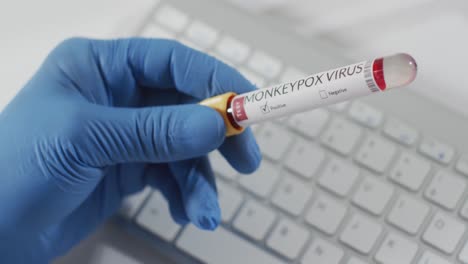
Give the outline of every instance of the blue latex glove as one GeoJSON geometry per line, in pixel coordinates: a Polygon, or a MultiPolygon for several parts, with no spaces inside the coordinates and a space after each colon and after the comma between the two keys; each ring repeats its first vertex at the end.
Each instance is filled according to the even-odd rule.
{"type": "Polygon", "coordinates": [[[210,108],[195,104],[202,99],[229,91],[240,93],[251,91],[255,88],[235,70],[211,57],[169,40],[130,39],[107,41],[72,39],[62,43],[51,53],[38,71],[0,115],[0,263],[44,263],[66,252],[118,209],[124,196],[138,191],[148,184],[160,190],[168,200],[172,216],[180,224],[192,223],[203,229],[213,229],[220,223],[220,212],[213,175],[206,154],[218,148],[234,168],[243,173],[253,172],[260,164],[261,155],[250,130],[238,136],[225,139],[225,128],[221,116],[210,108]]]}

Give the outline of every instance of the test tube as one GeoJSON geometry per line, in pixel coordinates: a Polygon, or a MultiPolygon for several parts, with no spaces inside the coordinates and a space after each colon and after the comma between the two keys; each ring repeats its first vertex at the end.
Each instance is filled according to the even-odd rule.
{"type": "Polygon", "coordinates": [[[226,135],[230,136],[242,133],[245,127],[257,123],[345,101],[368,95],[374,93],[381,92],[408,85],[415,79],[417,72],[417,65],[413,57],[404,53],[383,57],[346,66],[322,72],[280,84],[238,95],[231,92],[206,99],[199,104],[214,108],[222,115],[226,126],[226,135]]]}

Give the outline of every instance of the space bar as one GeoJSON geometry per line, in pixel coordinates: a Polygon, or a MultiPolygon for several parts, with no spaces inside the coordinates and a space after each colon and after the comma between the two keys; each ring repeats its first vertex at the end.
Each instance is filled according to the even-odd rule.
{"type": "Polygon", "coordinates": [[[249,242],[239,237],[222,227],[217,228],[215,231],[202,231],[191,225],[184,230],[176,243],[177,247],[178,247],[200,261],[210,264],[217,264],[221,263],[228,264],[237,264],[241,263],[246,264],[257,264],[261,263],[276,264],[280,264],[284,263],[275,257],[255,246],[249,242]]]}

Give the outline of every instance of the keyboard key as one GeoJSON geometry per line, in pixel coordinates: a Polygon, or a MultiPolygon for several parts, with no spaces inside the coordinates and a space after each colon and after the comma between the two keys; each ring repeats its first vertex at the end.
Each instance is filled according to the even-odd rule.
{"type": "Polygon", "coordinates": [[[304,140],[298,139],[293,146],[287,157],[286,156],[285,164],[288,169],[309,180],[315,174],[325,158],[324,152],[319,148],[315,146],[311,143],[304,140]]]}
{"type": "Polygon", "coordinates": [[[237,230],[246,235],[254,239],[258,240],[262,240],[265,236],[267,232],[273,224],[275,219],[275,215],[273,211],[257,202],[251,200],[244,205],[234,221],[233,225],[237,230]]]}
{"type": "Polygon", "coordinates": [[[297,258],[301,250],[304,246],[308,238],[309,234],[307,230],[291,221],[290,220],[282,219],[276,226],[269,237],[266,242],[267,246],[269,247],[281,255],[291,260],[297,258]]]}
{"type": "Polygon", "coordinates": [[[344,218],[347,210],[344,204],[336,201],[331,198],[324,195],[321,195],[314,201],[308,213],[305,218],[307,222],[316,228],[329,235],[333,235],[337,230],[344,218]]]}
{"type": "Polygon", "coordinates": [[[359,174],[359,169],[352,164],[344,161],[332,158],[325,167],[319,180],[319,185],[332,192],[339,196],[343,197],[348,194],[358,178],[359,174]]]}
{"type": "Polygon", "coordinates": [[[158,236],[168,242],[173,241],[181,227],[173,220],[169,212],[169,208],[167,202],[160,192],[154,191],[138,215],[136,219],[136,223],[145,229],[158,236]]]}
{"type": "Polygon", "coordinates": [[[197,44],[191,40],[185,37],[183,37],[179,39],[180,42],[186,46],[187,46],[193,49],[200,51],[205,52],[205,49],[201,46],[197,44]]]}
{"type": "Polygon", "coordinates": [[[385,182],[379,180],[374,176],[367,176],[361,183],[359,187],[354,195],[352,200],[355,204],[364,209],[375,215],[380,215],[383,211],[392,197],[394,192],[394,188],[390,185],[385,182]]]}
{"type": "Polygon", "coordinates": [[[237,178],[238,174],[238,172],[234,169],[232,167],[221,154],[217,151],[212,151],[209,155],[210,162],[212,167],[215,174],[224,178],[227,180],[233,180],[237,178]]]}
{"type": "Polygon", "coordinates": [[[175,34],[162,28],[159,26],[152,24],[151,24],[147,26],[141,34],[142,37],[149,38],[158,38],[173,39],[175,38],[175,34]]]}
{"type": "Polygon", "coordinates": [[[264,76],[265,78],[272,79],[278,76],[280,72],[282,67],[281,62],[277,59],[261,51],[255,51],[246,64],[252,70],[264,76]]]}
{"type": "Polygon", "coordinates": [[[460,157],[457,162],[455,168],[457,171],[466,176],[468,176],[468,155],[464,155],[460,157]]]}
{"type": "Polygon", "coordinates": [[[142,205],[143,203],[151,192],[151,188],[146,186],[143,190],[137,193],[131,195],[127,197],[123,200],[122,205],[119,211],[120,215],[127,219],[132,219],[138,211],[142,205]]]}
{"type": "Polygon", "coordinates": [[[222,217],[222,222],[229,222],[232,218],[239,208],[243,200],[241,192],[237,190],[222,182],[218,181],[217,184],[219,204],[221,209],[222,217]]]}
{"type": "Polygon", "coordinates": [[[468,241],[463,247],[458,257],[460,261],[461,261],[465,264],[468,264],[468,241]]]}
{"type": "Polygon", "coordinates": [[[264,198],[269,194],[270,194],[272,190],[280,175],[278,170],[274,164],[266,160],[261,163],[260,167],[257,171],[252,174],[248,175],[241,175],[239,182],[241,186],[258,196],[264,198]]]}
{"type": "Polygon", "coordinates": [[[318,237],[316,237],[311,244],[304,255],[300,263],[303,264],[339,264],[344,255],[344,251],[332,244],[318,237]]]}
{"type": "Polygon", "coordinates": [[[351,152],[357,141],[361,135],[361,128],[354,124],[348,121],[341,119],[334,119],[329,126],[325,131],[322,136],[322,143],[333,150],[343,155],[347,155],[351,152]]]}
{"type": "Polygon", "coordinates": [[[274,160],[278,160],[283,156],[287,149],[292,143],[292,135],[286,130],[280,126],[276,125],[272,123],[266,123],[258,133],[257,141],[263,154],[268,157],[274,160]]]}
{"type": "Polygon", "coordinates": [[[420,229],[422,225],[425,221],[430,211],[430,207],[426,204],[408,196],[401,194],[398,198],[388,216],[388,221],[392,224],[406,232],[410,234],[415,235],[420,229]]]}
{"type": "Polygon", "coordinates": [[[447,260],[446,260],[439,256],[429,251],[425,251],[421,258],[420,259],[417,263],[418,264],[451,264],[451,262],[447,260]]]}
{"type": "Polygon", "coordinates": [[[364,262],[364,261],[355,257],[351,257],[346,263],[347,264],[369,264],[368,262],[364,262]]]}
{"type": "Polygon", "coordinates": [[[303,77],[307,76],[307,74],[295,68],[289,67],[281,74],[280,81],[281,83],[285,83],[293,81],[303,77]]]}
{"type": "Polygon", "coordinates": [[[168,5],[161,7],[157,12],[155,16],[155,18],[156,22],[177,33],[182,31],[188,24],[188,16],[180,10],[168,5]]]}
{"type": "Polygon", "coordinates": [[[217,45],[215,49],[218,54],[222,57],[226,59],[235,64],[240,64],[246,60],[250,52],[250,48],[244,43],[234,38],[229,36],[224,36],[217,45]]]}
{"type": "Polygon", "coordinates": [[[465,219],[466,220],[468,220],[468,199],[467,199],[464,204],[460,211],[460,213],[461,217],[465,219]]]}
{"type": "Polygon", "coordinates": [[[415,243],[401,236],[394,233],[390,233],[386,238],[377,252],[375,258],[379,264],[411,264],[418,250],[418,245],[415,243]]]}
{"type": "Polygon", "coordinates": [[[383,130],[383,133],[390,138],[402,144],[407,146],[411,146],[415,144],[418,139],[419,136],[417,130],[402,122],[398,121],[395,119],[391,119],[386,122],[386,123],[383,130]]]}
{"type": "Polygon", "coordinates": [[[238,236],[225,229],[222,227],[218,227],[215,231],[211,232],[200,230],[190,224],[182,233],[176,244],[178,248],[183,250],[195,258],[206,264],[217,264],[221,263],[226,264],[257,264],[261,263],[276,264],[286,264],[277,258],[238,236]]]}
{"type": "Polygon", "coordinates": [[[454,148],[448,145],[434,139],[424,139],[419,148],[419,151],[426,156],[442,164],[446,165],[450,163],[453,158],[455,154],[455,152],[454,148]]]}
{"type": "Polygon", "coordinates": [[[288,126],[295,131],[308,138],[313,139],[317,137],[323,128],[329,118],[330,114],[326,110],[322,109],[316,109],[314,110],[305,112],[293,115],[289,118],[288,122],[288,126]]]}
{"type": "Polygon", "coordinates": [[[346,101],[342,102],[330,105],[328,108],[333,111],[338,112],[343,112],[349,106],[351,102],[349,101],[346,101]]]}
{"type": "Polygon", "coordinates": [[[239,70],[242,75],[253,84],[258,88],[264,88],[266,84],[266,80],[264,78],[249,70],[244,68],[242,68],[239,70]]]}
{"type": "Polygon", "coordinates": [[[431,182],[427,188],[425,192],[425,196],[431,201],[447,209],[454,209],[461,198],[465,190],[466,184],[464,179],[456,175],[446,172],[442,171],[438,171],[433,178],[431,182]]]}
{"type": "Polygon", "coordinates": [[[356,155],[356,161],[361,164],[374,171],[379,173],[383,173],[389,164],[392,160],[396,152],[396,148],[395,145],[384,139],[380,137],[374,136],[368,136],[365,140],[358,151],[356,155]]]}
{"type": "Polygon", "coordinates": [[[218,38],[219,33],[217,30],[203,22],[199,21],[193,21],[188,27],[185,33],[185,37],[199,46],[204,49],[207,49],[214,45],[215,42],[218,38]]]}
{"type": "Polygon", "coordinates": [[[304,182],[297,179],[293,176],[285,176],[281,181],[279,185],[272,198],[272,202],[277,206],[287,212],[295,216],[299,216],[299,215],[304,209],[306,204],[309,200],[312,195],[312,189],[305,184],[304,182]]]}
{"type": "Polygon", "coordinates": [[[352,248],[363,254],[369,254],[372,249],[375,245],[382,232],[382,227],[378,224],[370,219],[359,214],[354,214],[350,222],[347,224],[340,237],[340,241],[352,248]]]}
{"type": "Polygon", "coordinates": [[[354,102],[351,106],[349,110],[349,114],[352,119],[361,124],[370,128],[375,128],[379,126],[382,122],[383,118],[383,114],[379,111],[372,107],[367,105],[360,102],[354,102]]]}
{"type": "Polygon", "coordinates": [[[390,178],[404,187],[408,188],[409,190],[416,191],[420,188],[427,176],[431,168],[430,163],[421,158],[411,154],[407,153],[402,153],[398,159],[398,160],[390,173],[390,178]]]}
{"type": "Polygon", "coordinates": [[[436,213],[431,222],[425,231],[422,237],[424,241],[445,253],[449,254],[453,253],[455,249],[463,235],[466,229],[464,224],[460,222],[456,219],[448,215],[439,212],[436,213]]]}
{"type": "Polygon", "coordinates": [[[125,252],[108,245],[103,243],[92,249],[94,253],[93,253],[87,263],[115,263],[136,264],[143,264],[143,263],[132,257],[125,254],[125,252]]]}
{"type": "Polygon", "coordinates": [[[209,53],[208,54],[214,57],[218,60],[224,62],[222,63],[226,64],[231,67],[236,69],[236,65],[235,65],[230,61],[223,58],[225,57],[221,57],[219,54],[209,50],[205,52],[209,53]]]}

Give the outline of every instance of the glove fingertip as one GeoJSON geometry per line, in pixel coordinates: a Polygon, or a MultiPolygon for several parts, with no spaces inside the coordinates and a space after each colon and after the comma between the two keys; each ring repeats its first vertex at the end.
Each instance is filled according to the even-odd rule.
{"type": "Polygon", "coordinates": [[[213,230],[218,226],[221,220],[221,211],[218,200],[218,197],[214,180],[214,176],[210,169],[207,157],[181,161],[169,165],[179,185],[184,203],[185,212],[188,218],[194,225],[201,229],[208,230],[213,230]]]}
{"type": "Polygon", "coordinates": [[[214,230],[219,224],[221,220],[221,211],[217,202],[216,199],[208,198],[204,199],[194,199],[194,203],[188,204],[187,209],[187,214],[191,221],[194,225],[201,229],[208,230],[214,230]]]}
{"type": "Polygon", "coordinates": [[[206,230],[210,230],[212,231],[216,229],[219,225],[219,218],[218,218],[214,216],[208,217],[205,216],[198,220],[198,226],[202,229],[206,230]]]}
{"type": "Polygon", "coordinates": [[[206,230],[212,230],[216,229],[219,225],[221,220],[221,211],[217,202],[208,202],[208,206],[202,208],[198,208],[198,212],[196,213],[197,217],[193,220],[194,225],[195,225],[201,229],[206,230]]]}

